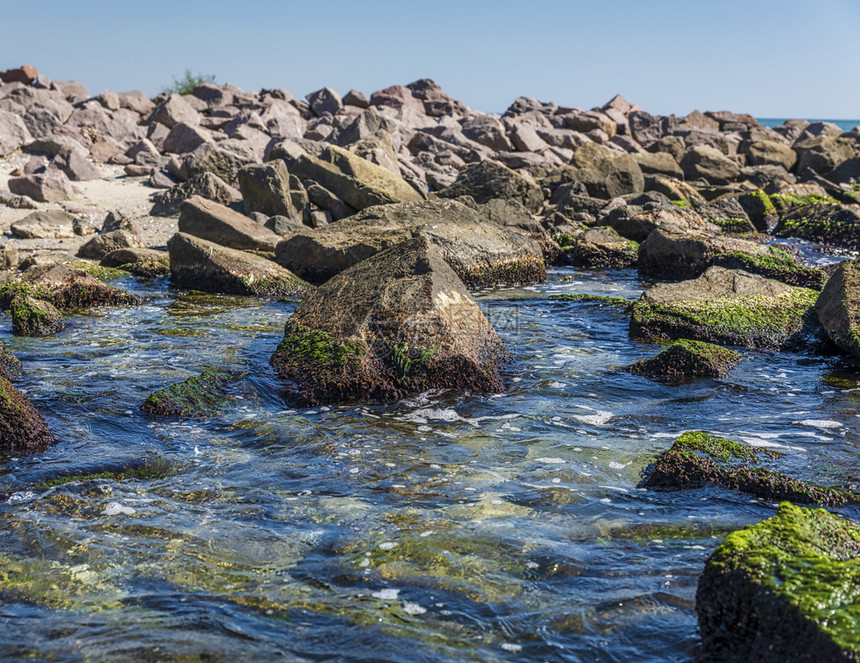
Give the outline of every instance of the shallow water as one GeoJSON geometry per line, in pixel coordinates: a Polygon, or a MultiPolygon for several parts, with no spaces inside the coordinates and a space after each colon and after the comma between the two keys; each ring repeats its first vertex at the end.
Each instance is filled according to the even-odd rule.
{"type": "MultiPolygon", "coordinates": [[[[826,483],[858,480],[860,372],[837,358],[743,350],[744,360],[729,378],[673,387],[623,373],[621,367],[659,352],[659,345],[629,340],[626,315],[611,307],[545,299],[549,293],[584,293],[634,297],[643,289],[634,272],[587,273],[557,268],[546,285],[478,293],[478,299],[514,355],[506,394],[476,397],[429,394],[391,406],[286,408],[268,361],[294,304],[173,292],[165,282],[117,282],[147,298],[143,306],[75,316],[63,334],[51,339],[1,338],[22,359],[27,373],[20,383],[63,441],[41,455],[0,460],[0,652],[4,658],[66,661],[206,659],[210,660],[467,661],[660,661],[689,659],[696,640],[695,582],[708,555],[727,532],[772,515],[776,505],[715,488],[676,493],[646,491],[637,487],[645,467],[685,429],[699,429],[786,452],[785,469],[826,483]],[[207,369],[227,368],[244,375],[229,407],[211,420],[159,420],[138,410],[149,392],[207,369]],[[150,479],[89,479],[46,488],[45,481],[73,471],[85,474],[131,465],[155,469],[150,479]]],[[[838,510],[857,519],[856,508],[838,510]]]]}

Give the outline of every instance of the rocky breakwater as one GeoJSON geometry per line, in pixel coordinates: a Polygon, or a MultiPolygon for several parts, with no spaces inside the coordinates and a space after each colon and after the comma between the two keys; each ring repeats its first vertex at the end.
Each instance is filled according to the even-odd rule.
{"type": "Polygon", "coordinates": [[[422,233],[357,264],[326,282],[302,301],[286,324],[285,336],[272,357],[272,364],[287,385],[287,401],[309,404],[347,402],[362,398],[392,400],[434,389],[452,389],[482,393],[500,391],[504,387],[498,370],[507,356],[501,340],[435,244],[422,233]]]}

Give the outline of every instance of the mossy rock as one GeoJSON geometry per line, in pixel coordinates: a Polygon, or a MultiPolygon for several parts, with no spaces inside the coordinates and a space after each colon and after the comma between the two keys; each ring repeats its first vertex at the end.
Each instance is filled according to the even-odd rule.
{"type": "Polygon", "coordinates": [[[836,203],[838,201],[831,197],[818,194],[803,194],[786,192],[772,194],[769,199],[775,211],[781,215],[789,212],[797,208],[812,204],[821,203],[836,203]]]}
{"type": "Polygon", "coordinates": [[[131,305],[139,303],[139,298],[123,290],[109,286],[86,273],[60,265],[54,265],[45,267],[32,267],[22,275],[22,280],[0,286],[0,309],[7,310],[17,296],[28,296],[48,302],[60,310],[77,309],[101,306],[131,305]]]}
{"type": "Polygon", "coordinates": [[[22,372],[22,365],[19,359],[0,341],[0,377],[10,380],[18,379],[22,372]]]}
{"type": "Polygon", "coordinates": [[[45,491],[51,488],[79,482],[97,481],[101,483],[134,480],[144,480],[162,478],[169,475],[172,469],[168,462],[160,459],[144,459],[120,463],[109,463],[97,466],[92,466],[71,472],[66,471],[44,477],[34,488],[39,491],[45,491]]]}
{"type": "Polygon", "coordinates": [[[732,350],[714,344],[686,339],[679,339],[657,356],[650,359],[637,361],[624,369],[631,373],[657,379],[663,379],[676,382],[686,382],[705,377],[725,377],[742,359],[740,354],[732,350]]]}
{"type": "Polygon", "coordinates": [[[226,390],[231,378],[228,375],[210,371],[206,371],[197,376],[189,378],[184,381],[155,392],[149,396],[141,406],[141,410],[148,414],[161,416],[200,417],[216,413],[228,399],[226,390]]]}
{"type": "Polygon", "coordinates": [[[800,503],[832,506],[860,500],[860,495],[852,490],[826,487],[800,480],[775,470],[762,466],[780,457],[777,452],[759,449],[699,431],[689,431],[677,438],[671,448],[659,455],[641,486],[648,488],[679,490],[699,488],[711,484],[770,500],[789,500],[800,503]]]}
{"type": "Polygon", "coordinates": [[[29,452],[42,450],[54,443],[56,439],[50,431],[43,417],[30,402],[25,395],[13,387],[7,379],[0,377],[0,451],[23,452],[29,452]]]}
{"type": "Polygon", "coordinates": [[[499,368],[508,356],[500,339],[442,253],[428,237],[422,234],[350,267],[304,298],[288,321],[284,337],[270,360],[284,381],[287,401],[302,405],[363,400],[391,401],[432,389],[468,390],[479,393],[497,392],[503,389],[499,368]]]}
{"type": "Polygon", "coordinates": [[[778,216],[777,211],[770,197],[763,191],[760,189],[742,194],[738,199],[741,205],[756,229],[762,232],[767,232],[768,228],[778,220],[778,216]]]}
{"type": "Polygon", "coordinates": [[[672,284],[661,284],[646,291],[632,308],[630,331],[634,337],[672,339],[685,338],[723,345],[776,349],[804,346],[821,331],[813,309],[818,293],[814,290],[793,287],[741,271],[712,266],[698,279],[672,284]]]}
{"type": "Polygon", "coordinates": [[[709,221],[718,226],[725,234],[748,234],[756,231],[756,229],[749,219],[743,218],[716,218],[709,221]]]}
{"type": "Polygon", "coordinates": [[[90,263],[83,261],[70,264],[71,268],[81,271],[103,282],[107,282],[124,278],[130,276],[130,271],[119,268],[107,267],[90,263]]]}
{"type": "Polygon", "coordinates": [[[785,250],[775,247],[768,247],[768,252],[763,255],[753,255],[735,252],[719,255],[714,258],[712,264],[729,269],[738,269],[757,274],[794,286],[822,290],[830,275],[824,270],[810,267],[802,264],[793,256],[785,250]]]}
{"type": "Polygon", "coordinates": [[[772,518],[730,534],[709,558],[697,589],[696,607],[702,641],[701,661],[760,661],[764,663],[791,661],[830,662],[860,660],[860,526],[821,509],[815,510],[783,503],[772,518]]]}
{"type": "Polygon", "coordinates": [[[627,268],[635,265],[638,259],[638,243],[623,237],[611,227],[605,226],[589,229],[571,238],[572,244],[564,249],[570,263],[578,267],[596,269],[618,269],[627,268]]]}
{"type": "Polygon", "coordinates": [[[61,313],[49,302],[35,299],[29,296],[18,296],[10,303],[10,310],[12,322],[12,331],[15,336],[42,337],[52,335],[64,330],[65,322],[61,313]]]}
{"type": "Polygon", "coordinates": [[[795,208],[781,215],[773,234],[782,237],[795,237],[855,250],[860,244],[860,205],[843,205],[835,202],[814,202],[795,208]]]}

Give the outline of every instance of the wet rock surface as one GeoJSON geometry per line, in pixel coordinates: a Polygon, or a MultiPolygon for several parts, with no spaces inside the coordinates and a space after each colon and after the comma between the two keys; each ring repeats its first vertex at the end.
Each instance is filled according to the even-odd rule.
{"type": "Polygon", "coordinates": [[[507,356],[501,341],[443,256],[426,235],[419,235],[365,260],[325,283],[301,303],[287,322],[284,337],[271,362],[287,385],[287,399],[309,404],[346,402],[357,399],[392,400],[431,389],[452,389],[482,393],[499,391],[504,387],[498,369],[507,356]]]}

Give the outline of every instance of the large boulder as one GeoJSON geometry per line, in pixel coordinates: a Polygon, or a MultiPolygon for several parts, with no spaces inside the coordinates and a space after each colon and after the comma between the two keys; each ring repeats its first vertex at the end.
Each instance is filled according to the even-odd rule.
{"type": "Polygon", "coordinates": [[[857,636],[857,625],[860,612],[860,526],[822,509],[813,510],[784,502],[772,518],[729,534],[708,560],[697,587],[696,606],[702,643],[702,661],[759,661],[763,663],[780,663],[787,661],[860,661],[860,640],[857,636]]]}
{"type": "Polygon", "coordinates": [[[411,237],[414,232],[421,230],[437,245],[460,278],[472,289],[504,283],[533,283],[545,280],[545,269],[540,245],[524,233],[488,220],[481,212],[456,201],[437,200],[371,207],[353,216],[322,228],[293,236],[277,245],[275,260],[301,277],[313,283],[323,283],[349,267],[411,237]]]}
{"type": "Polygon", "coordinates": [[[455,198],[466,195],[472,197],[477,203],[484,203],[497,198],[519,201],[531,212],[537,212],[543,204],[543,196],[540,188],[530,177],[516,172],[496,161],[485,160],[467,166],[460,170],[454,183],[437,194],[443,198],[455,198]]]}
{"type": "Polygon", "coordinates": [[[735,181],[740,176],[741,172],[739,164],[728,157],[716,148],[704,145],[696,145],[687,150],[681,159],[680,164],[684,172],[686,179],[691,180],[702,178],[714,185],[722,185],[735,181]]]}
{"type": "Polygon", "coordinates": [[[178,224],[179,231],[234,249],[273,252],[281,237],[267,228],[257,223],[248,217],[215,202],[196,196],[181,203],[178,224]]]}
{"type": "Polygon", "coordinates": [[[12,234],[19,238],[26,239],[61,238],[70,238],[75,236],[75,216],[61,210],[39,210],[31,213],[19,220],[12,223],[10,227],[12,234]]]}
{"type": "Polygon", "coordinates": [[[620,207],[611,211],[600,219],[598,223],[612,227],[622,236],[637,242],[644,242],[655,229],[672,227],[714,233],[718,231],[717,227],[703,220],[695,211],[677,208],[671,206],[645,210],[633,207],[620,207]]]}
{"type": "Polygon", "coordinates": [[[802,173],[807,167],[822,175],[827,174],[842,163],[858,155],[857,141],[852,139],[822,135],[817,137],[802,140],[794,144],[793,148],[797,155],[797,172],[802,173]]]}
{"type": "Polygon", "coordinates": [[[836,345],[849,354],[860,357],[860,260],[841,262],[826,284],[818,298],[815,307],[818,318],[828,338],[836,345]]]}
{"type": "Polygon", "coordinates": [[[644,175],[663,175],[679,179],[683,179],[684,175],[683,171],[673,156],[667,152],[660,152],[640,151],[630,154],[634,161],[639,165],[640,169],[644,175]]]}
{"type": "Polygon", "coordinates": [[[166,190],[160,191],[152,196],[153,204],[149,214],[156,216],[171,216],[178,214],[182,202],[194,196],[199,196],[225,206],[234,205],[242,201],[242,196],[239,190],[231,186],[218,176],[210,172],[203,172],[166,190]]]}
{"type": "Polygon", "coordinates": [[[813,308],[818,295],[817,291],[792,286],[742,271],[713,266],[698,278],[676,283],[660,283],[646,290],[631,310],[630,332],[634,337],[674,339],[685,338],[725,345],[779,349],[804,345],[819,329],[813,308]]]}
{"type": "Polygon", "coordinates": [[[421,195],[401,177],[382,167],[337,146],[328,146],[318,158],[307,155],[298,157],[290,170],[299,178],[313,180],[336,195],[352,207],[360,210],[370,206],[421,200],[421,195]]]}
{"type": "Polygon", "coordinates": [[[586,143],[577,149],[569,166],[562,168],[562,178],[567,181],[583,183],[591,196],[608,199],[644,191],[644,178],[641,168],[634,158],[629,154],[594,143],[586,143]]]}
{"type": "Polygon", "coordinates": [[[604,226],[589,229],[572,234],[569,238],[571,243],[562,247],[568,258],[574,266],[586,268],[609,269],[618,269],[630,267],[636,263],[638,244],[621,236],[612,228],[604,226]]]}
{"type": "Polygon", "coordinates": [[[244,140],[229,139],[216,143],[205,143],[201,145],[183,159],[177,169],[172,173],[182,180],[186,180],[206,172],[213,173],[229,184],[233,184],[239,171],[243,166],[259,161],[257,154],[244,140]]]}
{"type": "Polygon", "coordinates": [[[89,259],[99,260],[109,253],[118,249],[137,248],[141,248],[143,245],[139,235],[126,229],[118,229],[97,235],[81,246],[77,253],[78,257],[89,259]]]}
{"type": "Polygon", "coordinates": [[[7,453],[15,453],[30,452],[42,450],[54,443],[56,439],[49,430],[46,422],[42,416],[29,401],[26,396],[19,391],[4,377],[0,377],[0,451],[7,453]]]}
{"type": "Polygon", "coordinates": [[[19,149],[23,146],[31,142],[33,138],[23,120],[17,114],[0,109],[0,157],[5,156],[19,149]]]}
{"type": "Polygon", "coordinates": [[[39,202],[59,202],[71,199],[77,194],[65,172],[50,167],[45,173],[9,178],[7,185],[11,193],[28,197],[39,202]]]}
{"type": "Polygon", "coordinates": [[[168,241],[171,282],[180,287],[210,292],[255,296],[302,297],[312,287],[276,263],[253,254],[228,248],[206,240],[179,232],[168,241]]]}
{"type": "Polygon", "coordinates": [[[182,95],[176,94],[170,94],[167,99],[154,108],[148,120],[150,122],[157,122],[164,125],[169,129],[181,123],[189,125],[199,125],[201,120],[200,114],[196,111],[182,95]]]}
{"type": "Polygon", "coordinates": [[[249,215],[254,212],[259,212],[268,216],[280,215],[292,218],[296,216],[296,211],[293,205],[290,192],[290,175],[283,160],[277,159],[264,164],[249,164],[238,171],[238,183],[244,202],[245,213],[249,215]]]}
{"type": "Polygon", "coordinates": [[[350,268],[304,299],[286,324],[285,335],[271,362],[287,384],[287,399],[309,405],[326,402],[343,402],[359,399],[392,400],[434,389],[458,389],[482,393],[502,391],[503,386],[498,366],[507,358],[502,342],[435,244],[425,235],[417,235],[350,268]]]}
{"type": "Polygon", "coordinates": [[[750,143],[747,153],[748,164],[753,166],[770,165],[782,166],[787,171],[791,171],[797,160],[797,156],[794,150],[783,143],[774,141],[764,140],[750,143]]]}

